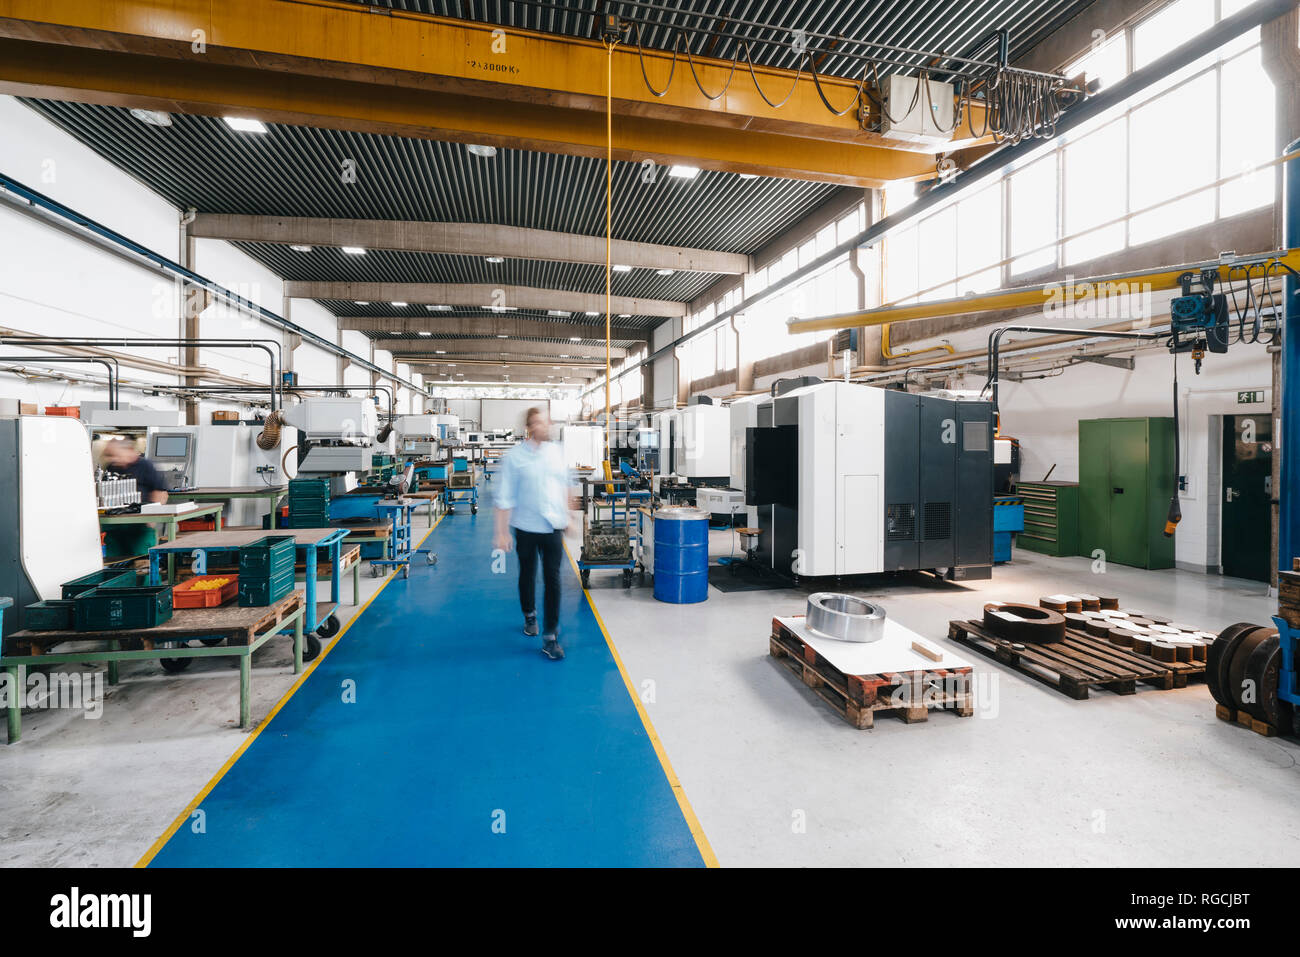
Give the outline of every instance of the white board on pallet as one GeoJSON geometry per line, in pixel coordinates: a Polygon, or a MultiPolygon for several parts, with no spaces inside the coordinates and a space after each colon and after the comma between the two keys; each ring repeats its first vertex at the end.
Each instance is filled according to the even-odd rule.
{"type": "Polygon", "coordinates": [[[973,663],[935,640],[926,639],[892,619],[886,618],[883,638],[878,641],[866,643],[841,641],[816,635],[807,628],[806,619],[799,617],[776,619],[842,673],[854,675],[872,675],[890,672],[902,672],[922,670],[973,668],[973,663]],[[933,660],[913,650],[911,646],[913,641],[919,641],[941,654],[940,660],[933,660]]]}

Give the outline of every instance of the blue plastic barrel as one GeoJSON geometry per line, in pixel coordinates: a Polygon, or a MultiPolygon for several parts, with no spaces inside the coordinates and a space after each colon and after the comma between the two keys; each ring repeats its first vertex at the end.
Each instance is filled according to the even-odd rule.
{"type": "Polygon", "coordinates": [[[656,512],[654,518],[654,598],[669,603],[694,603],[706,600],[708,589],[708,514],[698,509],[690,508],[665,508],[656,512]]]}

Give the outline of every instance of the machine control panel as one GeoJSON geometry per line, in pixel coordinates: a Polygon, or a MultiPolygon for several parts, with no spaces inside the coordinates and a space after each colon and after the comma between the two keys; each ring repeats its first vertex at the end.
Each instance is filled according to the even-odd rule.
{"type": "Polygon", "coordinates": [[[191,487],[193,482],[195,444],[193,435],[185,432],[167,432],[159,431],[149,436],[149,445],[146,456],[155,466],[161,474],[170,490],[181,490],[191,487]]]}

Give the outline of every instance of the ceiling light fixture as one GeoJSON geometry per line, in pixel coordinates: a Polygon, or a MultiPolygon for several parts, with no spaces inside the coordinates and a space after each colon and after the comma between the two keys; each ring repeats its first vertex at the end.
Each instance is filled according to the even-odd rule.
{"type": "Polygon", "coordinates": [[[612,268],[614,272],[623,273],[627,273],[632,271],[632,267],[628,265],[616,264],[612,268]]]}
{"type": "Polygon", "coordinates": [[[352,246],[342,246],[342,252],[349,255],[366,255],[366,249],[362,247],[352,246]]]}
{"type": "Polygon", "coordinates": [[[431,305],[426,305],[426,309],[429,311],[450,311],[452,307],[450,305],[442,304],[435,304],[431,305]]]}
{"type": "Polygon", "coordinates": [[[570,337],[569,341],[573,342],[577,342],[581,340],[581,337],[577,336],[574,336],[570,337]]]}
{"type": "Polygon", "coordinates": [[[438,349],[434,352],[441,355],[446,354],[446,350],[445,350],[438,349]]]}
{"type": "Polygon", "coordinates": [[[422,330],[417,333],[421,336],[433,336],[431,331],[422,330]]]}
{"type": "Polygon", "coordinates": [[[130,109],[130,115],[136,119],[148,125],[160,127],[170,127],[173,122],[171,115],[167,112],[138,108],[130,109]]]}
{"type": "Polygon", "coordinates": [[[497,150],[496,146],[473,144],[468,144],[467,149],[473,155],[482,158],[491,158],[496,156],[497,150]]]}
{"type": "Polygon", "coordinates": [[[739,173],[739,178],[743,180],[750,180],[758,178],[758,174],[748,173],[739,173]]]}
{"type": "Polygon", "coordinates": [[[395,307],[401,308],[408,306],[408,302],[395,301],[391,303],[395,307]]]}
{"type": "Polygon", "coordinates": [[[497,334],[497,338],[501,339],[505,339],[510,337],[506,334],[497,334]]]}
{"type": "Polygon", "coordinates": [[[240,132],[259,133],[267,133],[267,128],[263,122],[257,119],[236,117],[223,117],[224,122],[232,129],[240,132]]]}
{"type": "Polygon", "coordinates": [[[290,250],[300,253],[309,253],[313,251],[313,247],[311,245],[301,244],[290,244],[290,250]]]}
{"type": "Polygon", "coordinates": [[[360,306],[367,306],[371,304],[367,301],[356,301],[356,304],[360,306]]]}
{"type": "Polygon", "coordinates": [[[589,317],[595,317],[600,315],[600,313],[596,311],[585,311],[585,315],[589,317]]]}
{"type": "Polygon", "coordinates": [[[554,317],[568,317],[572,314],[567,311],[559,310],[548,310],[546,315],[554,317]]]}
{"type": "Polygon", "coordinates": [[[656,270],[656,274],[659,276],[670,276],[674,274],[675,270],[668,268],[664,268],[656,270]]]}
{"type": "Polygon", "coordinates": [[[701,172],[699,168],[684,165],[672,165],[669,170],[670,177],[692,180],[701,172]]]}
{"type": "Polygon", "coordinates": [[[504,262],[504,257],[497,255],[486,257],[486,262],[494,264],[499,264],[504,262]]]}

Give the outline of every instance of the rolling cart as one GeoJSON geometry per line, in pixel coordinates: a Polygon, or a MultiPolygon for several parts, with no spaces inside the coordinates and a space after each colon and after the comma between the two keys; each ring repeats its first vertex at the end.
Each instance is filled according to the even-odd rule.
{"type": "Polygon", "coordinates": [[[443,502],[448,514],[454,514],[456,503],[469,503],[472,515],[478,512],[478,492],[477,485],[463,488],[453,488],[449,485],[443,488],[443,502]]]}
{"type": "Polygon", "coordinates": [[[385,567],[401,568],[404,579],[409,577],[410,565],[414,555],[425,554],[428,565],[433,566],[437,564],[437,556],[428,548],[412,548],[411,514],[424,503],[420,500],[403,498],[394,500],[381,500],[376,506],[380,513],[389,523],[388,546],[385,559],[370,559],[372,577],[378,577],[385,567]]]}
{"type": "Polygon", "coordinates": [[[588,588],[591,570],[618,570],[622,572],[623,587],[630,587],[635,574],[639,573],[640,583],[644,583],[645,569],[638,556],[641,537],[640,513],[628,505],[628,480],[615,478],[593,479],[583,477],[582,486],[583,542],[577,564],[583,587],[588,588]],[[598,499],[592,492],[592,485],[610,486],[603,499],[598,499]]]}

